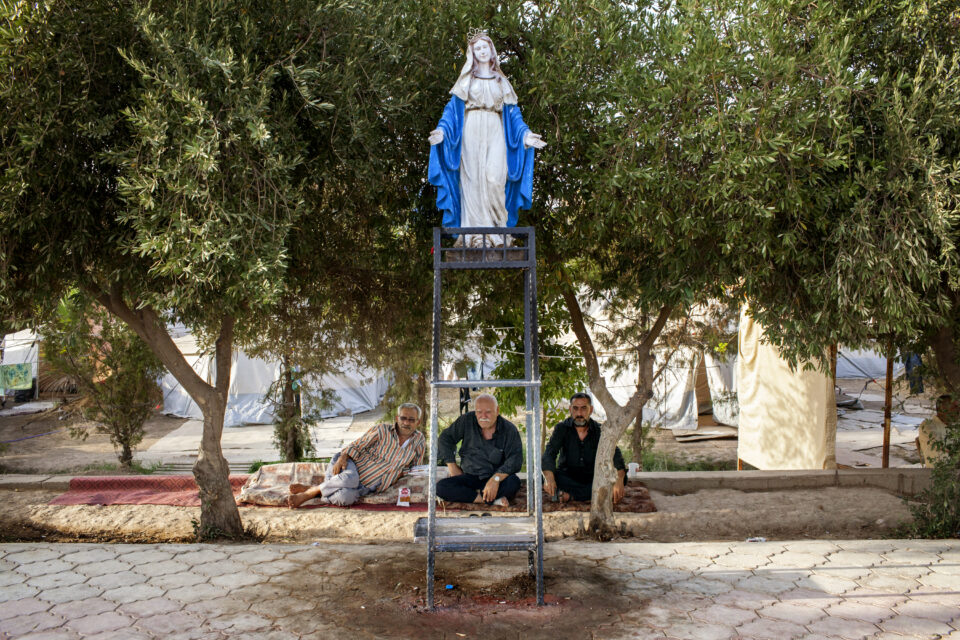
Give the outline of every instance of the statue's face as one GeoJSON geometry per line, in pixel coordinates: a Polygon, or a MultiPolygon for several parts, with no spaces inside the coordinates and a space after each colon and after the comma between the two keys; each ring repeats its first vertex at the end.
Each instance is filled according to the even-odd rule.
{"type": "Polygon", "coordinates": [[[481,38],[474,43],[473,48],[474,55],[476,60],[481,63],[486,63],[490,61],[492,53],[491,48],[487,41],[481,38]]]}

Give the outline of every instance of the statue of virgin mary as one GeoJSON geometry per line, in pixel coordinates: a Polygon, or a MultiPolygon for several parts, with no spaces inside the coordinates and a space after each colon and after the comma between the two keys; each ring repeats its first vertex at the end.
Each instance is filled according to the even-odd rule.
{"type": "MultiPolygon", "coordinates": [[[[442,227],[516,227],[519,209],[531,207],[534,149],[547,146],[540,136],[531,132],[523,121],[512,86],[501,70],[493,43],[486,33],[482,31],[471,35],[468,41],[466,61],[436,129],[430,133],[429,181],[438,188],[437,205],[443,212],[442,227]]],[[[480,236],[470,236],[461,240],[467,246],[479,246],[480,236]]]]}

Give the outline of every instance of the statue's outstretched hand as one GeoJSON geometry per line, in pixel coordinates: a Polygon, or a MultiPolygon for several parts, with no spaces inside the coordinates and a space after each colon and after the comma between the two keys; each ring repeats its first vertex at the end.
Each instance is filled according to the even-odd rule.
{"type": "Polygon", "coordinates": [[[444,132],[440,129],[436,129],[431,131],[428,138],[430,145],[436,145],[441,143],[444,139],[444,132]]]}
{"type": "Polygon", "coordinates": [[[540,135],[528,131],[524,138],[524,145],[527,147],[532,147],[537,149],[541,149],[547,146],[547,142],[543,141],[540,135]]]}

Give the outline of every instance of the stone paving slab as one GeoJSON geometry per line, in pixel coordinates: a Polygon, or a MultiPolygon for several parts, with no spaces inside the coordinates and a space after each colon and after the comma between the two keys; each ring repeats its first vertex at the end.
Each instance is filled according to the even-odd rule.
{"type": "MultiPolygon", "coordinates": [[[[547,544],[545,562],[549,606],[540,609],[527,601],[503,601],[471,597],[427,613],[415,596],[422,583],[425,554],[421,545],[299,545],[211,544],[204,545],[0,544],[0,639],[27,638],[210,638],[472,638],[483,637],[562,638],[773,639],[804,638],[960,638],[960,572],[933,573],[931,567],[957,565],[960,541],[816,541],[764,543],[600,543],[569,541],[547,544]]],[[[438,577],[466,593],[482,594],[484,585],[514,580],[525,568],[525,553],[439,554],[438,577]]]]}

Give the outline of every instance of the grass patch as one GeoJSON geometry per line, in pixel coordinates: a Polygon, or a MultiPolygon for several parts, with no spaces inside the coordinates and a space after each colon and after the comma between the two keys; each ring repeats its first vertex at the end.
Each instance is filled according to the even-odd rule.
{"type": "Polygon", "coordinates": [[[135,460],[128,469],[125,470],[119,463],[112,463],[106,462],[89,464],[83,467],[80,471],[80,475],[86,475],[92,472],[104,473],[108,472],[117,473],[122,473],[126,470],[130,473],[144,475],[150,475],[164,470],[164,464],[161,462],[156,462],[145,465],[135,460]]]}
{"type": "MultiPolygon", "coordinates": [[[[250,466],[247,473],[251,474],[256,472],[260,467],[268,465],[278,464],[282,464],[286,461],[279,460],[274,461],[254,461],[250,466]]],[[[316,458],[310,457],[308,458],[300,458],[295,462],[329,462],[331,457],[316,458]]]]}

